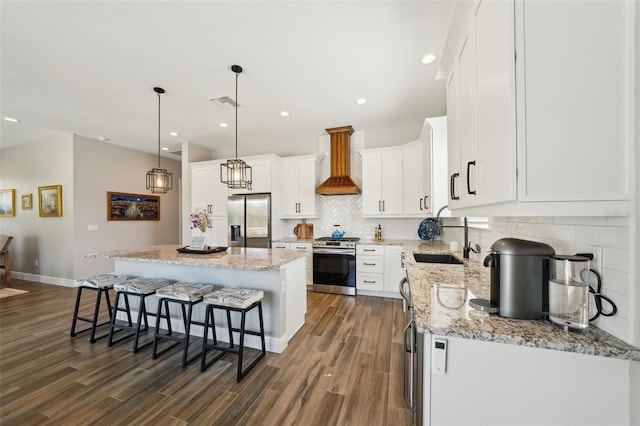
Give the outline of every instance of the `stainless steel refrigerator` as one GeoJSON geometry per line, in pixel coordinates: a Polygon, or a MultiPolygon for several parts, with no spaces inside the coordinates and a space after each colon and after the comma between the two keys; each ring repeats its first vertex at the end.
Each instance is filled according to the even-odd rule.
{"type": "Polygon", "coordinates": [[[233,247],[246,247],[271,248],[271,196],[268,192],[259,194],[237,195],[233,195],[228,198],[228,246],[233,247]]]}

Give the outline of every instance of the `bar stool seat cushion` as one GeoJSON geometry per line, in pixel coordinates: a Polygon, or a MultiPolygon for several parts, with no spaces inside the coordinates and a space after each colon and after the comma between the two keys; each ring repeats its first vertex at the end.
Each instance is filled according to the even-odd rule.
{"type": "Polygon", "coordinates": [[[117,284],[121,284],[127,281],[129,277],[124,275],[108,274],[101,274],[86,278],[78,279],[77,282],[78,286],[81,286],[95,288],[104,288],[111,287],[117,284]]]}
{"type": "Polygon", "coordinates": [[[224,287],[204,296],[203,301],[208,304],[227,306],[237,308],[247,308],[264,297],[264,292],[260,290],[224,287]]]}
{"type": "Polygon", "coordinates": [[[201,299],[205,294],[210,293],[215,286],[207,284],[198,284],[186,282],[178,282],[165,287],[161,288],[156,291],[156,295],[161,298],[166,298],[187,301],[193,301],[201,299]]]}
{"type": "Polygon", "coordinates": [[[146,295],[155,293],[159,289],[172,284],[174,282],[169,280],[160,278],[136,278],[114,286],[114,291],[125,291],[131,293],[141,294],[146,295]]]}

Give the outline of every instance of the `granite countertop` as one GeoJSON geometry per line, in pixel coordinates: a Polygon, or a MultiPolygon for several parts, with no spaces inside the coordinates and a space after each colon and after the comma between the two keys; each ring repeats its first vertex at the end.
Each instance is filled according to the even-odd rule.
{"type": "Polygon", "coordinates": [[[477,261],[463,259],[461,252],[451,252],[444,245],[417,241],[404,241],[406,255],[406,268],[414,305],[415,319],[418,331],[440,335],[542,348],[640,361],[640,349],[632,346],[596,327],[590,325],[584,333],[565,332],[554,326],[549,321],[537,320],[520,320],[504,318],[494,314],[490,315],[469,308],[469,300],[475,298],[489,299],[490,271],[477,261]],[[416,263],[412,255],[413,252],[420,253],[442,253],[453,254],[465,264],[463,265],[416,263]]]}
{"type": "Polygon", "coordinates": [[[230,247],[226,251],[212,254],[186,254],[177,252],[178,245],[160,245],[136,250],[124,250],[99,253],[89,253],[84,257],[142,262],[206,267],[228,269],[257,270],[270,270],[281,266],[298,258],[304,257],[305,253],[298,250],[275,250],[259,248],[250,248],[230,247]]]}

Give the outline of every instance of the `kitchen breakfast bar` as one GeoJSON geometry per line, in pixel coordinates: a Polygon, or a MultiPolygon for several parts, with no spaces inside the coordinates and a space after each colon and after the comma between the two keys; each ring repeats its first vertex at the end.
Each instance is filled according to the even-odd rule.
{"type": "MultiPolygon", "coordinates": [[[[261,290],[264,292],[263,305],[266,347],[269,352],[281,353],[286,349],[288,342],[304,323],[307,303],[306,288],[306,264],[304,253],[292,250],[277,250],[253,248],[239,248],[231,247],[224,251],[210,254],[178,253],[178,245],[161,245],[140,249],[87,254],[86,258],[111,259],[115,261],[115,273],[131,277],[162,278],[174,281],[215,285],[214,289],[229,287],[261,290]]],[[[172,326],[176,331],[184,332],[178,311],[172,313],[172,326]]],[[[203,320],[205,311],[204,304],[194,306],[193,320],[203,320]]],[[[246,345],[255,348],[260,348],[259,337],[247,336],[246,345]]],[[[216,324],[216,331],[223,341],[226,334],[225,326],[221,322],[216,324]]],[[[257,328],[258,318],[247,317],[247,328],[257,328]]],[[[157,305],[154,297],[147,302],[147,311],[155,312],[157,305]]],[[[194,325],[191,329],[191,335],[202,336],[203,331],[201,326],[194,325]]],[[[154,317],[149,317],[151,325],[155,325],[154,317]]],[[[131,310],[136,312],[137,306],[133,303],[131,310]]]]}

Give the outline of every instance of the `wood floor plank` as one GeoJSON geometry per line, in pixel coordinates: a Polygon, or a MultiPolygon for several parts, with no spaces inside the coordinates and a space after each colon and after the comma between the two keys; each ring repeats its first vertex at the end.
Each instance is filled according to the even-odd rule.
{"type": "MultiPolygon", "coordinates": [[[[81,424],[104,425],[287,425],[409,425],[410,416],[402,398],[402,330],[404,323],[401,299],[338,295],[308,292],[306,323],[289,342],[288,348],[281,354],[268,353],[240,383],[236,382],[236,356],[228,354],[201,373],[198,359],[183,369],[180,365],[181,351],[175,348],[153,361],[150,346],[132,354],[130,338],[109,348],[104,339],[90,345],[87,332],[72,339],[69,334],[77,289],[14,279],[13,287],[28,290],[26,294],[0,299],[0,425],[72,425],[81,424]]],[[[81,312],[92,315],[95,295],[89,294],[81,303],[81,312]]],[[[190,350],[199,348],[200,340],[191,341],[190,350]]],[[[149,330],[144,338],[153,336],[149,330]]]]}

